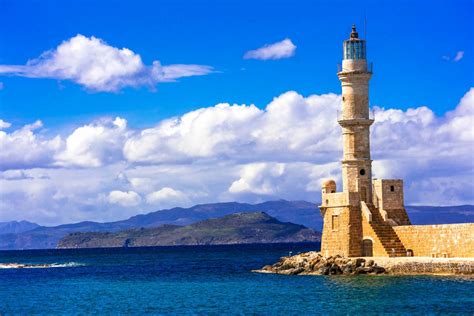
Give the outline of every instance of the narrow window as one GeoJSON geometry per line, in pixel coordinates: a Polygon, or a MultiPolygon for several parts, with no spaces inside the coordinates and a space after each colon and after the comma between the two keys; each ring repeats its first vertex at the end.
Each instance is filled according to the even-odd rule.
{"type": "Polygon", "coordinates": [[[337,215],[332,215],[332,230],[338,230],[339,226],[339,216],[337,215]]]}
{"type": "Polygon", "coordinates": [[[390,187],[390,191],[393,192],[395,191],[395,189],[394,185],[391,185],[390,187]]]}
{"type": "Polygon", "coordinates": [[[343,95],[342,100],[343,101],[345,101],[345,97],[343,95]]]}

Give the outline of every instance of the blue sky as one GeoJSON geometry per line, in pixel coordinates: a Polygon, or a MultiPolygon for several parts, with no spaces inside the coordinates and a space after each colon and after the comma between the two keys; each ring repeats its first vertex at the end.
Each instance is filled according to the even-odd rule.
{"type": "Polygon", "coordinates": [[[364,37],[364,19],[367,23],[367,56],[374,65],[374,75],[370,83],[370,104],[377,118],[371,129],[371,140],[374,177],[404,179],[406,204],[439,205],[474,204],[474,120],[473,1],[71,1],[4,1],[0,3],[0,221],[25,219],[48,225],[85,220],[110,221],[163,208],[221,201],[258,202],[277,199],[320,201],[320,182],[333,177],[341,188],[340,160],[342,155],[341,131],[336,121],[336,111],[341,108],[340,83],[335,75],[342,58],[342,41],[348,38],[353,23],[357,24],[360,36],[364,37]]]}
{"type": "Polygon", "coordinates": [[[182,114],[194,108],[213,105],[220,102],[251,103],[263,108],[274,96],[288,90],[295,90],[303,94],[340,92],[340,85],[335,74],[336,65],[341,60],[341,41],[347,37],[352,23],[356,23],[362,35],[364,16],[367,17],[368,39],[368,58],[374,62],[375,75],[371,83],[371,104],[404,109],[415,106],[429,105],[438,115],[452,109],[459,97],[473,84],[473,36],[472,1],[432,1],[429,5],[423,1],[194,1],[75,1],[2,1],[0,25],[1,33],[0,64],[23,64],[77,34],[97,37],[118,48],[126,47],[140,55],[146,65],[156,60],[169,64],[186,63],[210,65],[218,72],[203,77],[185,78],[176,83],[158,84],[154,93],[145,87],[124,89],[117,93],[92,92],[66,80],[34,79],[3,76],[4,89],[0,95],[0,115],[11,122],[20,124],[40,118],[48,126],[64,125],[72,120],[85,122],[91,118],[103,115],[125,115],[133,126],[140,127],[146,126],[161,118],[182,114]],[[284,39],[289,37],[297,47],[295,57],[286,59],[263,61],[241,59],[245,51],[284,39]],[[464,58],[458,62],[446,61],[441,57],[448,56],[452,59],[458,51],[464,51],[464,58]]]}

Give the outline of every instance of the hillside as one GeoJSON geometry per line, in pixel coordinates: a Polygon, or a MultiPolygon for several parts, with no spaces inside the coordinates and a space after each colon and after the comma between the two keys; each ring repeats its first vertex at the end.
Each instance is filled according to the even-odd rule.
{"type": "Polygon", "coordinates": [[[269,243],[320,242],[320,234],[301,225],[281,222],[263,212],[237,213],[218,218],[206,220],[185,226],[165,225],[154,228],[131,229],[114,233],[102,232],[80,233],[72,233],[61,239],[58,244],[57,248],[87,248],[120,247],[164,246],[179,245],[211,245],[234,244],[269,243]]]}
{"type": "MultiPolygon", "coordinates": [[[[8,225],[2,226],[9,228],[4,230],[0,227],[0,249],[27,249],[54,248],[62,237],[74,232],[114,232],[141,227],[148,228],[161,226],[165,224],[183,226],[207,219],[216,218],[239,212],[252,212],[261,211],[281,221],[304,225],[316,231],[322,231],[322,219],[316,203],[301,201],[293,201],[280,200],[254,204],[240,203],[236,202],[203,204],[187,208],[177,207],[135,216],[125,220],[103,223],[88,221],[51,227],[40,226],[18,233],[12,232],[8,225]]],[[[406,206],[411,221],[413,225],[450,223],[461,223],[474,222],[474,205],[469,205],[440,207],[432,206],[406,206]]]]}
{"type": "Polygon", "coordinates": [[[0,234],[8,234],[12,233],[14,234],[21,233],[32,230],[38,227],[40,227],[40,225],[30,222],[22,220],[23,221],[18,221],[0,222],[0,234]]]}

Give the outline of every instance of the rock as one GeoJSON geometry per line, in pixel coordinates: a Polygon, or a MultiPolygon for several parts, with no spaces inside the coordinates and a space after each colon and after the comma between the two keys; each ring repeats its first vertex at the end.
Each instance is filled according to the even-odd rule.
{"type": "Polygon", "coordinates": [[[357,267],[354,272],[354,274],[358,275],[361,274],[365,274],[367,273],[364,267],[357,267]]]}
{"type": "Polygon", "coordinates": [[[273,266],[269,265],[267,265],[263,267],[262,270],[269,271],[273,271],[274,270],[273,266]]]}
{"type": "Polygon", "coordinates": [[[295,275],[299,274],[304,271],[304,268],[297,268],[293,269],[289,271],[289,275],[295,275]]]}
{"type": "Polygon", "coordinates": [[[379,274],[384,273],[386,272],[385,268],[378,266],[374,265],[376,266],[373,266],[373,273],[379,274]]]}
{"type": "Polygon", "coordinates": [[[365,259],[361,258],[356,258],[354,264],[355,262],[355,266],[357,267],[364,266],[361,264],[365,263],[365,259]]]}
{"type": "Polygon", "coordinates": [[[373,267],[361,267],[365,273],[372,273],[374,271],[373,267]]]}
{"type": "Polygon", "coordinates": [[[267,265],[256,271],[264,273],[275,273],[287,275],[307,274],[334,275],[341,275],[378,274],[387,272],[383,267],[379,267],[372,259],[356,258],[348,258],[337,255],[332,257],[324,258],[319,252],[310,252],[289,257],[283,257],[276,263],[272,265],[267,265]]]}
{"type": "Polygon", "coordinates": [[[353,266],[350,264],[346,264],[342,269],[343,274],[347,274],[346,275],[354,273],[353,272],[353,266]]]}
{"type": "Polygon", "coordinates": [[[287,263],[285,263],[281,265],[278,269],[278,270],[282,271],[292,269],[295,267],[287,263]]]}
{"type": "Polygon", "coordinates": [[[335,275],[342,274],[342,270],[340,268],[337,264],[332,264],[329,270],[329,274],[331,275],[335,275]]]}
{"type": "Polygon", "coordinates": [[[319,269],[319,273],[322,275],[329,275],[330,269],[331,268],[327,266],[323,266],[319,269]]]}

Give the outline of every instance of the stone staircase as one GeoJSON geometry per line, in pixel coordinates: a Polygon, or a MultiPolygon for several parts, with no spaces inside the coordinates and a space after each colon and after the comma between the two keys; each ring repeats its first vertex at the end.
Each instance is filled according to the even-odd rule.
{"type": "Polygon", "coordinates": [[[406,256],[406,249],[391,226],[386,222],[383,219],[380,213],[374,207],[370,207],[372,215],[372,219],[369,223],[377,236],[389,257],[402,257],[406,256]]]}

